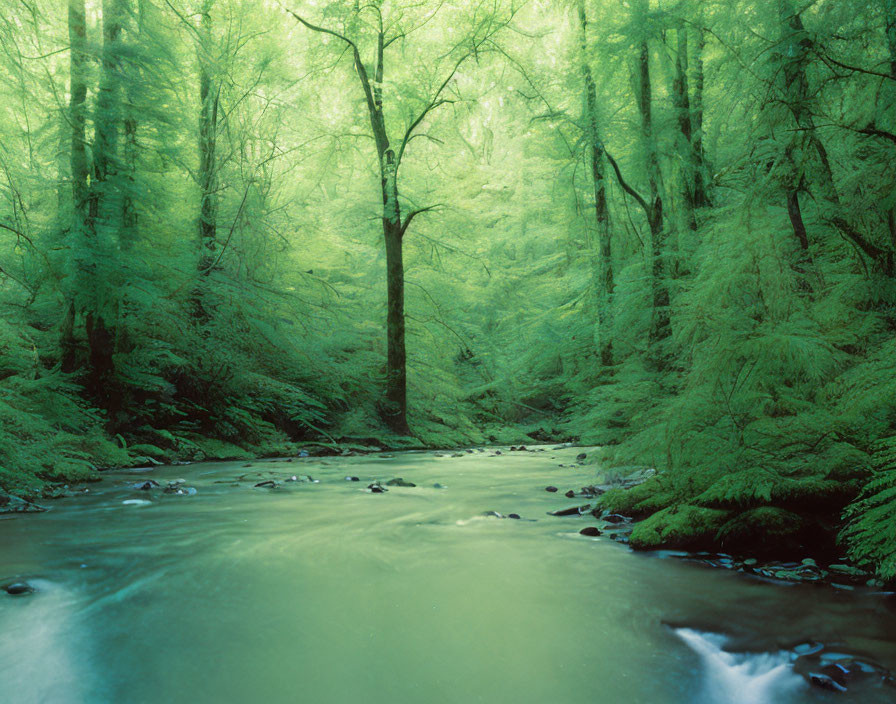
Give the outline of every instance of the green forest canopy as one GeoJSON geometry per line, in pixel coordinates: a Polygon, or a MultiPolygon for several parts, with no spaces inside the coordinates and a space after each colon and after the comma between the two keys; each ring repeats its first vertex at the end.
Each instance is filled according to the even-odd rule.
{"type": "Polygon", "coordinates": [[[636,545],[762,542],[773,548],[823,527],[837,529],[854,559],[896,577],[896,174],[896,0],[341,0],[0,0],[0,483],[9,489],[91,475],[96,467],[293,451],[300,441],[446,445],[563,438],[604,445],[605,466],[650,465],[660,473],[635,491],[607,495],[604,505],[646,519],[632,537],[636,545]]]}

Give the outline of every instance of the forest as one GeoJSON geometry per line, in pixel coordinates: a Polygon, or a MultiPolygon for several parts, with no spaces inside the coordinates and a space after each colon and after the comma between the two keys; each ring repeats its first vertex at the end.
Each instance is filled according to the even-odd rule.
{"type": "Polygon", "coordinates": [[[637,519],[631,546],[785,553],[795,545],[829,546],[887,582],[896,574],[896,0],[0,0],[0,488],[33,497],[55,484],[94,480],[99,469],[189,461],[295,455],[305,448],[434,448],[566,442],[599,446],[604,467],[655,467],[655,477],[628,491],[610,491],[600,499],[605,508],[637,519]]]}

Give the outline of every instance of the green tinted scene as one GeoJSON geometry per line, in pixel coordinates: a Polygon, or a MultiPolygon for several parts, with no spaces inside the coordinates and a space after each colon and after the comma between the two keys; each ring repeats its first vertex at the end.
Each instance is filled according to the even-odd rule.
{"type": "Polygon", "coordinates": [[[581,702],[736,704],[896,702],[896,0],[0,0],[0,702],[64,704],[581,702]]]}

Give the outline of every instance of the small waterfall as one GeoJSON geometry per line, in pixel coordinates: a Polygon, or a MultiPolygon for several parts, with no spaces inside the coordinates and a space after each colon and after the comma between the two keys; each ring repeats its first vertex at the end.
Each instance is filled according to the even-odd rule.
{"type": "Polygon", "coordinates": [[[791,654],[786,652],[768,653],[733,653],[723,650],[726,640],[725,636],[713,633],[703,633],[687,628],[679,628],[674,631],[687,645],[699,655],[705,671],[706,681],[702,701],[730,704],[767,704],[786,701],[793,692],[804,684],[803,679],[793,672],[791,654]]]}

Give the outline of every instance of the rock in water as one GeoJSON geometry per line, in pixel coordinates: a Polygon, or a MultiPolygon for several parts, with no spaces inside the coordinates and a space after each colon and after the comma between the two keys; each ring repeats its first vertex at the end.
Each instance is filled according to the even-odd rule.
{"type": "Polygon", "coordinates": [[[356,476],[345,476],[345,481],[357,482],[360,479],[356,476]]]}
{"type": "Polygon", "coordinates": [[[133,485],[133,488],[139,490],[147,491],[160,486],[159,483],[154,480],[148,480],[143,482],[137,483],[133,485]]]}
{"type": "Polygon", "coordinates": [[[8,595],[17,596],[24,595],[33,593],[36,590],[30,585],[23,582],[17,582],[5,586],[4,589],[8,595]]]}
{"type": "Polygon", "coordinates": [[[513,519],[521,519],[521,516],[518,514],[514,513],[510,513],[509,515],[508,513],[508,518],[513,519]]]}
{"type": "Polygon", "coordinates": [[[49,509],[45,507],[35,504],[13,495],[0,494],[0,514],[9,513],[28,513],[45,512],[49,509]]]}
{"type": "Polygon", "coordinates": [[[601,535],[600,530],[593,526],[589,526],[579,531],[580,534],[585,536],[592,537],[596,537],[601,535]]]}
{"type": "Polygon", "coordinates": [[[387,492],[388,490],[383,486],[378,483],[372,483],[367,487],[370,492],[378,494],[387,492]]]}
{"type": "Polygon", "coordinates": [[[588,512],[591,506],[587,504],[582,506],[556,510],[557,511],[548,512],[549,515],[560,517],[581,515],[588,512]]]}
{"type": "Polygon", "coordinates": [[[577,461],[581,462],[587,459],[587,454],[583,452],[583,453],[578,454],[576,458],[577,461]]]}
{"type": "Polygon", "coordinates": [[[546,486],[545,491],[552,493],[556,493],[558,490],[558,488],[554,486],[546,486]]]}
{"type": "Polygon", "coordinates": [[[255,488],[269,488],[274,489],[278,487],[278,483],[273,480],[265,480],[254,485],[255,488]]]}
{"type": "Polygon", "coordinates": [[[386,483],[387,486],[412,487],[416,487],[416,484],[406,481],[402,478],[393,478],[386,483]]]}
{"type": "Polygon", "coordinates": [[[809,680],[811,684],[822,689],[839,692],[846,692],[847,688],[837,682],[828,675],[820,673],[809,673],[809,680]]]}
{"type": "Polygon", "coordinates": [[[602,520],[606,521],[609,523],[617,524],[627,522],[628,520],[627,518],[619,514],[609,514],[602,517],[602,520]]]}
{"type": "Polygon", "coordinates": [[[570,490],[565,493],[565,497],[570,499],[575,497],[575,492],[572,490],[570,490]]]}

